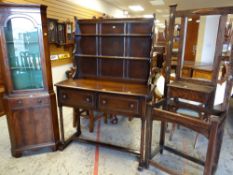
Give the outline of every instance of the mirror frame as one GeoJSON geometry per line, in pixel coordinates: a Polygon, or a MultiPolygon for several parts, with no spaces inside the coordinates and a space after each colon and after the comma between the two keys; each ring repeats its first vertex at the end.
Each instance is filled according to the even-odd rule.
{"type": "Polygon", "coordinates": [[[227,15],[232,14],[233,8],[233,7],[208,8],[199,9],[187,10],[176,11],[176,9],[177,5],[171,5],[170,8],[169,25],[168,29],[167,46],[167,51],[166,56],[167,54],[166,65],[165,90],[165,95],[167,91],[167,89],[166,85],[170,83],[171,61],[172,53],[173,41],[173,37],[175,21],[176,18],[181,18],[181,23],[180,38],[178,50],[178,54],[176,72],[176,79],[174,80],[181,80],[189,82],[198,83],[196,84],[210,85],[215,86],[217,83],[218,75],[219,71],[213,71],[211,80],[194,79],[190,78],[181,77],[182,56],[184,48],[184,43],[185,19],[189,17],[201,16],[214,15],[220,15],[219,25],[218,29],[216,43],[216,47],[213,62],[213,70],[219,70],[220,68],[221,58],[224,39],[225,29],[226,24],[227,20],[227,15]]]}

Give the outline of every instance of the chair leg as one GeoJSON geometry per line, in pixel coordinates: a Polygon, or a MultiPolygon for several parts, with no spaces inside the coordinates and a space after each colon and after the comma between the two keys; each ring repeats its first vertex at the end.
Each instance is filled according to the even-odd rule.
{"type": "Polygon", "coordinates": [[[94,130],[94,115],[93,111],[89,111],[89,132],[93,132],[94,130]]]}
{"type": "Polygon", "coordinates": [[[216,153],[217,142],[218,128],[218,122],[214,121],[212,121],[211,124],[210,134],[209,137],[209,141],[208,145],[206,158],[204,170],[204,175],[212,175],[214,173],[216,153]]]}
{"type": "Polygon", "coordinates": [[[223,138],[224,132],[224,128],[221,128],[218,132],[217,140],[218,140],[216,151],[216,153],[214,163],[214,171],[213,169],[214,173],[217,168],[219,160],[220,153],[222,145],[223,138]]]}
{"type": "Polygon", "coordinates": [[[108,122],[108,114],[107,113],[103,113],[104,119],[104,123],[107,124],[108,122]]]}
{"type": "Polygon", "coordinates": [[[173,135],[176,129],[176,125],[177,126],[175,123],[172,123],[172,128],[170,132],[169,139],[171,141],[172,141],[173,135]]]}
{"type": "Polygon", "coordinates": [[[117,124],[118,122],[118,120],[117,115],[113,114],[110,115],[112,125],[113,124],[117,124]]]}
{"type": "Polygon", "coordinates": [[[160,137],[160,153],[163,154],[163,149],[165,141],[165,134],[166,126],[166,122],[161,121],[163,122],[161,122],[160,137]]]}

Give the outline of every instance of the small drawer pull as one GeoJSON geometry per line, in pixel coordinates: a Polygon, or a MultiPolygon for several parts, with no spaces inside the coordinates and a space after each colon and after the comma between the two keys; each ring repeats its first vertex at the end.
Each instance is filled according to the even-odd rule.
{"type": "Polygon", "coordinates": [[[88,96],[86,99],[86,103],[87,101],[89,103],[91,100],[90,96],[89,98],[88,96]]]}
{"type": "Polygon", "coordinates": [[[37,103],[41,104],[43,102],[41,101],[43,100],[39,99],[38,98],[37,103]]]}
{"type": "Polygon", "coordinates": [[[17,100],[17,104],[21,104],[19,105],[23,104],[23,101],[22,100],[17,100]]]}
{"type": "Polygon", "coordinates": [[[106,100],[102,100],[102,104],[106,104],[108,102],[106,100]]]}
{"type": "Polygon", "coordinates": [[[134,104],[130,104],[130,108],[133,109],[135,107],[134,104]]]}
{"type": "Polygon", "coordinates": [[[67,94],[62,94],[62,99],[67,99],[68,95],[67,97],[67,94]]]}

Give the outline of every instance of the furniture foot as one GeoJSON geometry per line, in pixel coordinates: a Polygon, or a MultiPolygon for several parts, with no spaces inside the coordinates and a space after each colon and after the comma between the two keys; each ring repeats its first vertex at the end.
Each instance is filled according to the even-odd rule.
{"type": "Polygon", "coordinates": [[[23,153],[22,155],[22,152],[12,152],[12,156],[16,158],[18,158],[22,157],[23,153]]]}

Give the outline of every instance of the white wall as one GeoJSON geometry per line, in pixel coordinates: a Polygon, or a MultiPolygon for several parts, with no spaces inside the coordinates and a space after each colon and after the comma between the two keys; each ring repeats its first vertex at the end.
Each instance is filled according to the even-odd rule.
{"type": "Polygon", "coordinates": [[[72,64],[68,64],[64,65],[55,67],[52,67],[52,72],[53,84],[58,83],[58,82],[66,79],[66,77],[65,72],[70,69],[71,66],[72,68],[72,64]]]}
{"type": "Polygon", "coordinates": [[[103,13],[104,13],[117,18],[125,16],[123,14],[123,10],[119,9],[120,8],[115,7],[108,3],[103,1],[104,0],[67,0],[69,1],[79,5],[85,8],[86,8],[97,11],[103,13]]]}

